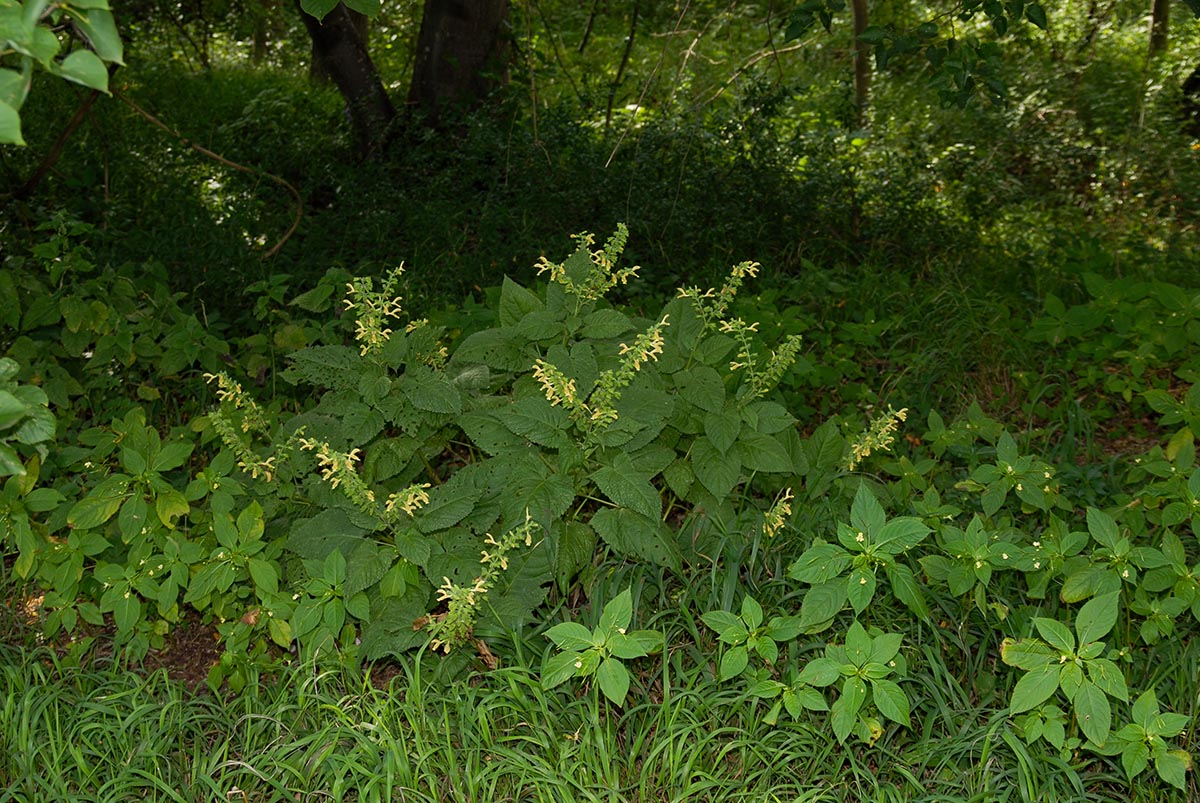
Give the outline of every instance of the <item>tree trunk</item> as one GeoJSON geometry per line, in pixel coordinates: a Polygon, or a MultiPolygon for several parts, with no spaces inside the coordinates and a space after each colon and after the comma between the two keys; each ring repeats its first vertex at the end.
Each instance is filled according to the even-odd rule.
{"type": "MultiPolygon", "coordinates": [[[[319,51],[314,40],[311,52],[309,79],[320,84],[326,85],[334,83],[333,71],[326,63],[324,53],[319,51]]],[[[362,13],[346,8],[346,12],[355,30],[365,49],[369,54],[369,27],[370,19],[362,13]]]]}
{"type": "Polygon", "coordinates": [[[375,153],[384,145],[395,111],[368,52],[353,13],[340,3],[321,21],[301,10],[301,16],[312,40],[314,57],[318,60],[345,100],[355,136],[357,151],[362,158],[375,153]]]}
{"type": "Polygon", "coordinates": [[[437,126],[445,113],[455,108],[469,108],[477,105],[497,86],[506,81],[509,50],[508,20],[509,0],[425,0],[412,81],[408,98],[409,103],[423,111],[429,124],[437,126]]]}
{"type": "Polygon", "coordinates": [[[1151,22],[1149,52],[1151,57],[1167,52],[1169,40],[1169,0],[1152,0],[1151,13],[1151,22]]]}
{"type": "Polygon", "coordinates": [[[867,28],[869,23],[867,0],[851,0],[855,40],[854,63],[855,113],[855,127],[861,129],[865,126],[866,112],[869,100],[870,81],[871,77],[869,45],[858,38],[867,28]]]}

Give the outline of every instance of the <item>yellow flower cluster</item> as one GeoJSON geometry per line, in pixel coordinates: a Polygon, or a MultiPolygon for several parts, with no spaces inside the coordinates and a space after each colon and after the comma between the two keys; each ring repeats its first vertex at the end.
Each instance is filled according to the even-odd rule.
{"type": "Polygon", "coordinates": [[[557,264],[542,256],[536,264],[538,274],[549,273],[550,280],[562,285],[566,291],[582,302],[588,302],[600,299],[610,290],[619,284],[625,284],[637,275],[638,267],[615,269],[616,262],[623,250],[628,237],[627,226],[618,223],[617,229],[601,249],[593,251],[591,247],[595,242],[593,234],[587,233],[575,236],[579,249],[587,249],[593,266],[581,284],[568,277],[565,263],[557,264]]]}
{"type": "Polygon", "coordinates": [[[898,411],[889,406],[887,412],[883,415],[873,419],[868,430],[857,438],[850,444],[851,452],[846,464],[846,470],[852,470],[874,451],[888,449],[894,441],[900,423],[905,421],[907,417],[907,407],[898,411]]]}
{"type": "Polygon", "coordinates": [[[445,614],[429,617],[427,626],[432,634],[430,648],[435,651],[441,649],[446,653],[470,639],[479,606],[494,585],[500,573],[508,568],[508,553],[523,543],[527,547],[532,546],[533,531],[539,527],[527,511],[524,523],[512,529],[498,541],[489,533],[484,543],[496,548],[492,552],[482,551],[481,563],[484,571],[468,586],[458,586],[445,576],[443,584],[437,591],[437,599],[448,604],[445,614]]]}
{"type": "Polygon", "coordinates": [[[356,339],[360,344],[360,353],[364,356],[370,353],[378,353],[387,342],[392,332],[385,324],[388,318],[398,318],[402,312],[401,297],[396,294],[396,287],[403,272],[403,264],[389,273],[384,279],[380,291],[375,291],[371,277],[359,277],[347,284],[347,298],[344,303],[348,310],[356,313],[356,339]]]}
{"type": "Polygon", "coordinates": [[[772,538],[785,525],[787,518],[792,512],[790,501],[794,498],[791,488],[785,488],[778,497],[770,509],[764,514],[763,533],[768,538],[772,538]]]}
{"type": "Polygon", "coordinates": [[[210,384],[215,381],[218,387],[216,394],[222,406],[242,411],[241,430],[247,433],[251,431],[265,432],[267,428],[266,420],[258,406],[250,395],[244,392],[240,384],[223,372],[214,374],[206,372],[203,376],[206,382],[210,384]]]}
{"type": "Polygon", "coordinates": [[[426,490],[431,486],[427,483],[409,485],[409,487],[390,495],[385,504],[386,517],[384,517],[390,524],[399,519],[399,511],[411,516],[421,507],[429,503],[429,495],[426,490]]]}

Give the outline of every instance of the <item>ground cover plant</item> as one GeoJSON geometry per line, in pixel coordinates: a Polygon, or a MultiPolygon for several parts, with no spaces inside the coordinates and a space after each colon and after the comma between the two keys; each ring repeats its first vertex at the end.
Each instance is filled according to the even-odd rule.
{"type": "MultiPolygon", "coordinates": [[[[1195,142],[1186,126],[1186,49],[1198,32],[1173,18],[1178,52],[1131,58],[1141,18],[1121,2],[1063,11],[1028,3],[959,3],[953,16],[882,3],[855,39],[841,3],[720,9],[543,3],[512,9],[511,80],[461,117],[419,97],[420,26],[366,2],[380,75],[413,73],[413,109],[382,132],[289,68],[322,41],[266,8],[138,6],[114,37],[105,3],[21,2],[0,9],[0,135],[30,147],[0,150],[9,190],[0,228],[0,547],[5,604],[0,609],[0,799],[343,799],[1192,800],[1200,694],[1200,476],[1194,440],[1200,421],[1200,291],[1195,282],[1195,142]]],[[[344,8],[306,1],[301,7],[337,26],[344,8]]]]}

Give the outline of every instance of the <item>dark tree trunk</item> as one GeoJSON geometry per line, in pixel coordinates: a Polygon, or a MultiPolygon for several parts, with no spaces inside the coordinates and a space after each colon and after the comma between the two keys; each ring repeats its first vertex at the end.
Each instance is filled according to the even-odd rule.
{"type": "Polygon", "coordinates": [[[509,47],[508,20],[509,0],[425,0],[423,16],[417,44],[416,60],[408,101],[425,113],[427,122],[435,126],[449,109],[474,107],[507,78],[509,47]]]}
{"type": "Polygon", "coordinates": [[[1152,0],[1149,54],[1153,56],[1167,52],[1169,41],[1169,0],[1152,0]]]}
{"type": "MultiPolygon", "coordinates": [[[[310,80],[320,84],[334,84],[333,70],[326,64],[325,54],[317,48],[315,40],[312,45],[309,76],[310,80]]],[[[346,12],[355,30],[367,53],[369,53],[369,27],[370,19],[362,13],[346,8],[346,12]]]]}
{"type": "Polygon", "coordinates": [[[368,52],[357,21],[351,11],[340,3],[321,21],[301,11],[301,16],[312,40],[314,55],[344,98],[354,131],[357,151],[362,158],[374,154],[384,145],[395,111],[368,52]]]}
{"type": "Polygon", "coordinates": [[[1200,138],[1200,65],[1194,70],[1184,82],[1181,87],[1182,95],[1182,103],[1181,114],[1186,130],[1191,136],[1200,138]]]}

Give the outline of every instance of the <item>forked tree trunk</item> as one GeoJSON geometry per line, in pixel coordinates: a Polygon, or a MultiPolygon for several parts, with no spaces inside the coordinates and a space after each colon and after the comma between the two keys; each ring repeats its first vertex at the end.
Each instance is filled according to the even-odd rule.
{"type": "Polygon", "coordinates": [[[312,40],[314,60],[319,60],[322,68],[336,86],[345,101],[354,131],[357,151],[362,158],[378,152],[385,143],[395,111],[369,54],[360,31],[361,24],[344,4],[339,3],[322,21],[300,10],[301,16],[312,40]]]}
{"type": "Polygon", "coordinates": [[[428,123],[436,127],[446,112],[453,109],[475,107],[496,87],[506,81],[509,52],[508,14],[510,0],[426,0],[418,39],[415,65],[408,101],[423,112],[428,123]]]}

